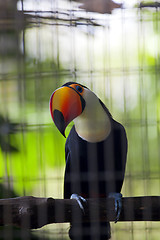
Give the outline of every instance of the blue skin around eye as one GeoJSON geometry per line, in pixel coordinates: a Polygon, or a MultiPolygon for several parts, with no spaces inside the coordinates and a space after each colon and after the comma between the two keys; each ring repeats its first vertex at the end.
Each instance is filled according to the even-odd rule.
{"type": "Polygon", "coordinates": [[[76,86],[76,90],[81,93],[82,92],[82,88],[80,86],[76,86]]]}

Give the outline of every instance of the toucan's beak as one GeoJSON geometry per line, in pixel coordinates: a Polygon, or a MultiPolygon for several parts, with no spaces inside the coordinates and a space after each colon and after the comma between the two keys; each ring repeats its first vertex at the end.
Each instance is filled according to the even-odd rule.
{"type": "Polygon", "coordinates": [[[56,126],[63,136],[65,137],[65,130],[68,124],[75,118],[81,114],[85,106],[85,102],[82,96],[74,89],[70,87],[66,86],[63,86],[65,87],[62,87],[53,92],[50,99],[50,110],[52,118],[56,126]]]}

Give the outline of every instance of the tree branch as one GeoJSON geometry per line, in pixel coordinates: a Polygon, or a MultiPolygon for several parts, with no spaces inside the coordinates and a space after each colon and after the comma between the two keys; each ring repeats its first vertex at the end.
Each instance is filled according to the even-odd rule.
{"type": "MultiPolygon", "coordinates": [[[[114,221],[116,217],[114,206],[114,199],[109,198],[105,199],[87,199],[88,205],[85,210],[85,217],[74,199],[64,199],[42,198],[38,198],[30,196],[25,196],[27,197],[23,197],[4,199],[0,199],[0,226],[8,225],[10,224],[31,229],[39,228],[45,225],[53,223],[57,223],[68,222],[90,221],[94,222],[99,221],[103,222],[108,221],[114,221]]],[[[121,215],[119,221],[160,221],[160,196],[149,196],[147,197],[132,197],[122,198],[122,208],[121,215]]]]}
{"type": "Polygon", "coordinates": [[[139,4],[139,8],[149,8],[147,7],[152,8],[159,8],[160,7],[160,3],[158,2],[142,2],[139,4]]]}

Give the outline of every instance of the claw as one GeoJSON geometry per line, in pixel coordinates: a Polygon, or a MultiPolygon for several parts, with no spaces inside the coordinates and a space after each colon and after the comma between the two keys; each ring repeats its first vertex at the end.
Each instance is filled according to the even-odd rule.
{"type": "Polygon", "coordinates": [[[117,192],[113,193],[115,192],[111,193],[107,196],[110,198],[114,198],[115,202],[115,209],[116,215],[115,224],[119,219],[122,207],[122,194],[120,193],[115,193],[117,192]]]}
{"type": "Polygon", "coordinates": [[[81,196],[77,194],[72,194],[70,198],[71,199],[75,199],[77,202],[84,215],[85,215],[85,206],[87,202],[87,200],[81,196]]]}

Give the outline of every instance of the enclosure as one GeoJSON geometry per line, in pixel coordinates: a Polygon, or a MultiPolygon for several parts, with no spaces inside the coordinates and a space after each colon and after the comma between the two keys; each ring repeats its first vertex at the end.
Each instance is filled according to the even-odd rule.
{"type": "MultiPolygon", "coordinates": [[[[128,139],[128,150],[127,165],[122,192],[123,196],[160,196],[160,81],[160,14],[159,9],[160,3],[152,3],[136,1],[116,1],[117,5],[112,5],[108,8],[100,8],[101,0],[97,5],[90,1],[48,0],[14,0],[0,1],[0,167],[0,198],[7,198],[25,196],[63,198],[63,181],[65,165],[65,157],[64,148],[66,140],[57,130],[52,121],[49,111],[49,100],[52,92],[66,82],[71,81],[78,82],[88,87],[97,94],[109,109],[114,119],[122,123],[126,130],[128,139]]],[[[26,230],[8,226],[0,228],[0,239],[69,239],[68,234],[69,224],[51,224],[36,230],[26,230]]],[[[112,239],[159,239],[160,222],[146,221],[148,222],[125,222],[111,223],[112,233],[112,239]]],[[[72,122],[67,129],[67,136],[73,124],[72,122]]]]}

